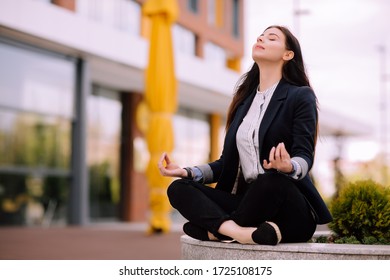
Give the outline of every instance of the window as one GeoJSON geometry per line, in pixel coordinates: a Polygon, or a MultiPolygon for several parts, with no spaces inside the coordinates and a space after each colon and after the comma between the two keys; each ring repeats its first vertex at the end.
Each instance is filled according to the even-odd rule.
{"type": "Polygon", "coordinates": [[[210,126],[207,115],[188,109],[180,108],[178,114],[175,115],[173,120],[174,128],[174,134],[175,149],[173,155],[173,157],[178,164],[182,166],[188,166],[206,163],[209,161],[210,147],[210,126]]]}
{"type": "Polygon", "coordinates": [[[132,0],[121,0],[119,4],[120,11],[119,12],[118,25],[119,29],[126,31],[127,31],[131,34],[135,35],[139,35],[140,34],[141,26],[141,6],[136,1],[132,0]]]}
{"type": "Polygon", "coordinates": [[[33,112],[41,114],[49,114],[69,118],[73,117],[73,64],[68,61],[57,59],[44,54],[27,51],[26,49],[18,48],[12,45],[0,44],[1,66],[0,69],[0,88],[1,94],[0,105],[14,109],[33,112]]]}
{"type": "Polygon", "coordinates": [[[226,4],[225,0],[209,0],[208,3],[208,17],[207,15],[208,24],[219,28],[222,28],[224,25],[225,6],[226,4]]]}
{"type": "Polygon", "coordinates": [[[208,18],[208,23],[211,25],[215,25],[216,23],[216,5],[215,0],[208,0],[208,15],[207,20],[208,18]]]}
{"type": "Polygon", "coordinates": [[[208,62],[219,67],[225,67],[226,65],[226,55],[225,50],[221,47],[213,43],[209,42],[207,42],[204,46],[204,59],[208,62]]]}
{"type": "Polygon", "coordinates": [[[196,41],[195,34],[189,30],[177,24],[176,23],[173,27],[173,41],[175,52],[188,55],[193,56],[195,55],[196,45],[196,41]]]}
{"type": "Polygon", "coordinates": [[[188,2],[187,1],[188,5],[188,9],[194,13],[198,13],[198,11],[199,1],[197,0],[187,0],[188,2]]]}
{"type": "Polygon", "coordinates": [[[74,116],[73,110],[75,77],[75,62],[60,56],[14,43],[0,40],[0,116],[0,225],[38,225],[54,223],[66,224],[68,191],[70,186],[71,173],[70,169],[71,151],[71,129],[74,116]]]}
{"type": "Polygon", "coordinates": [[[232,24],[232,32],[235,37],[240,37],[239,22],[239,11],[240,5],[239,0],[232,0],[233,2],[233,7],[232,24]]]}
{"type": "Polygon", "coordinates": [[[94,86],[92,95],[89,96],[87,104],[88,108],[87,159],[89,172],[90,208],[90,212],[92,220],[97,220],[105,218],[114,219],[119,218],[120,182],[120,150],[121,128],[121,118],[122,106],[118,92],[105,88],[94,86]]]}
{"type": "Polygon", "coordinates": [[[140,31],[141,17],[141,8],[139,4],[134,0],[112,0],[108,1],[92,0],[78,0],[76,4],[76,11],[81,15],[89,19],[101,22],[116,28],[130,33],[135,35],[139,35],[140,31]]]}

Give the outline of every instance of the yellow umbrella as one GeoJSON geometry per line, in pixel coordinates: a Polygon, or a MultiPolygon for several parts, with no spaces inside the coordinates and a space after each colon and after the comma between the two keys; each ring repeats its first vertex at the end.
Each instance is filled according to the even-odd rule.
{"type": "Polygon", "coordinates": [[[146,138],[151,158],[146,173],[148,179],[150,190],[150,208],[151,212],[148,233],[163,232],[168,232],[170,228],[170,222],[169,213],[171,208],[167,199],[166,193],[166,189],[172,179],[161,176],[157,167],[157,163],[161,155],[164,151],[171,152],[174,146],[173,139],[172,115],[177,110],[176,83],[174,68],[173,49],[172,45],[171,26],[178,16],[178,8],[176,0],[147,0],[143,7],[143,14],[149,17],[151,22],[151,29],[149,49],[149,62],[146,70],[145,97],[145,101],[149,110],[149,124],[147,129],[146,138]]]}

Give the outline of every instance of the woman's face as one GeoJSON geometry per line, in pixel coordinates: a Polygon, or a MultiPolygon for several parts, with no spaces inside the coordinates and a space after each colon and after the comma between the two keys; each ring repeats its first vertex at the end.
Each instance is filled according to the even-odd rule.
{"type": "Polygon", "coordinates": [[[263,62],[276,62],[274,63],[283,62],[289,60],[291,55],[293,56],[293,51],[286,50],[285,43],[285,36],[282,31],[277,28],[272,27],[266,30],[258,37],[256,42],[253,46],[252,51],[252,57],[254,61],[258,63],[263,62]]]}

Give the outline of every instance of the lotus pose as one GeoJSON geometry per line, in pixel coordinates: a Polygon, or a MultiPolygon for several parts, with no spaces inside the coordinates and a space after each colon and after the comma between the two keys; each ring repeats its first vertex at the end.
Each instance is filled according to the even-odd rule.
{"type": "Polygon", "coordinates": [[[211,163],[182,168],[170,160],[169,155],[163,154],[158,164],[162,176],[181,177],[171,183],[167,192],[171,205],[179,211],[188,221],[183,227],[184,232],[195,239],[228,241],[232,240],[244,244],[256,244],[275,245],[281,242],[307,242],[312,236],[318,224],[329,223],[333,219],[323,200],[313,184],[309,175],[314,159],[318,122],[317,100],[306,74],[299,42],[289,30],[282,26],[269,26],[257,39],[252,48],[253,67],[243,75],[237,85],[232,102],[227,113],[226,133],[222,155],[219,159],[211,163]],[[215,188],[205,185],[210,183],[217,183],[215,188]]]}

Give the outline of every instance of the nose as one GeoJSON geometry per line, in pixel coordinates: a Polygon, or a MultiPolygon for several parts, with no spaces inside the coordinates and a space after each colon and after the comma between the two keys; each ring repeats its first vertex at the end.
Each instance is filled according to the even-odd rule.
{"type": "Polygon", "coordinates": [[[259,42],[263,42],[263,38],[264,37],[260,36],[256,38],[258,39],[255,41],[259,42]]]}

